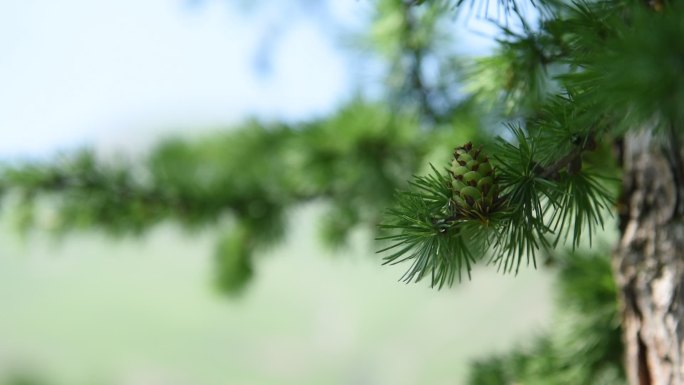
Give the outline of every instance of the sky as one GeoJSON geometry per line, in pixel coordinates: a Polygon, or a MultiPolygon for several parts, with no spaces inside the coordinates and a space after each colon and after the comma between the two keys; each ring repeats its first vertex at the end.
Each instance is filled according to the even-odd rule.
{"type": "MultiPolygon", "coordinates": [[[[183,132],[228,125],[251,115],[267,118],[298,119],[328,112],[349,95],[353,83],[344,56],[322,24],[288,9],[283,2],[271,2],[257,10],[240,9],[223,1],[206,1],[196,4],[183,0],[129,0],[107,1],[75,0],[25,0],[0,3],[0,158],[41,155],[86,144],[127,147],[147,142],[160,133],[183,132]]],[[[355,2],[337,2],[329,10],[340,21],[364,10],[350,8],[355,2]]]]}
{"type": "MultiPolygon", "coordinates": [[[[257,7],[248,1],[203,0],[99,0],[24,0],[0,2],[0,159],[42,157],[86,145],[107,149],[142,149],[164,135],[191,135],[198,131],[223,128],[252,116],[268,119],[300,120],[329,113],[360,86],[359,63],[343,49],[329,24],[352,28],[361,24],[371,5],[365,0],[333,0],[319,3],[305,2],[310,7],[304,9],[291,1],[263,1],[257,7]]],[[[463,43],[482,48],[484,38],[470,34],[463,43]]]]}

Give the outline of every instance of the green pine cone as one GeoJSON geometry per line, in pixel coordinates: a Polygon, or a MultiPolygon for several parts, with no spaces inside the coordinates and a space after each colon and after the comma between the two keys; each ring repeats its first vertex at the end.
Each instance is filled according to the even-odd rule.
{"type": "Polygon", "coordinates": [[[450,171],[452,178],[453,200],[457,209],[465,216],[471,218],[485,218],[494,211],[499,200],[498,195],[498,186],[496,182],[495,170],[488,158],[480,149],[474,149],[470,142],[455,149],[450,171]]]}

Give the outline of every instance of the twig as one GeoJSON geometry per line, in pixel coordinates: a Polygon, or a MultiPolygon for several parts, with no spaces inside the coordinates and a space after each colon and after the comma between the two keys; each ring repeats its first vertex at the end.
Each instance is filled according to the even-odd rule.
{"type": "Polygon", "coordinates": [[[579,159],[584,151],[589,150],[594,150],[596,146],[595,138],[593,133],[590,133],[585,141],[581,145],[577,145],[567,154],[546,168],[538,166],[537,170],[537,174],[540,178],[547,179],[554,179],[558,172],[562,169],[569,166],[572,167],[573,163],[579,159]]]}

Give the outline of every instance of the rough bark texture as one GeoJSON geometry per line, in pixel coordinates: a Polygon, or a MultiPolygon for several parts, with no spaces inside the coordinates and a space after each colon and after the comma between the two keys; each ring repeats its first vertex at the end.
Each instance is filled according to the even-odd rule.
{"type": "Polygon", "coordinates": [[[684,384],[684,211],[681,151],[674,134],[668,143],[655,144],[647,133],[626,135],[622,145],[623,189],[620,205],[620,221],[621,239],[614,255],[614,273],[619,290],[622,314],[623,341],[625,346],[626,374],[630,385],[665,385],[684,384]]]}

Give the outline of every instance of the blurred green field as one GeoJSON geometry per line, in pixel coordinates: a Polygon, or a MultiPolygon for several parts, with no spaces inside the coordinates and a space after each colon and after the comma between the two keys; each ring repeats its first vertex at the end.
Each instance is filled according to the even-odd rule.
{"type": "Polygon", "coordinates": [[[235,300],[219,296],[211,287],[212,253],[216,237],[212,230],[190,235],[171,225],[160,226],[143,239],[112,240],[97,233],[75,234],[57,242],[38,232],[21,241],[6,223],[0,233],[0,375],[19,368],[34,371],[55,384],[189,384],[196,385],[313,384],[393,384],[462,384],[470,359],[505,350],[544,330],[550,322],[552,276],[546,272],[525,268],[519,276],[503,276],[490,269],[474,271],[473,279],[452,290],[433,291],[423,284],[409,285],[396,282],[406,267],[381,268],[370,237],[357,233],[353,248],[336,254],[322,248],[316,239],[315,217],[323,211],[316,204],[299,210],[290,220],[291,234],[286,243],[260,256],[255,279],[243,296],[235,300]]]}

